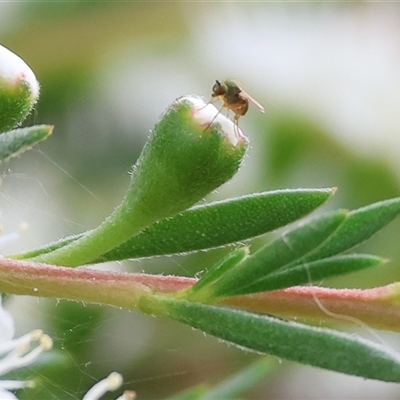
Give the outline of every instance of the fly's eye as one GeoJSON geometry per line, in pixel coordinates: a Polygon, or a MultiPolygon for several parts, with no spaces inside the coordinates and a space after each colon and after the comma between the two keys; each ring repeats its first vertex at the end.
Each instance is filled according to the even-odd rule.
{"type": "Polygon", "coordinates": [[[217,96],[222,95],[226,92],[225,91],[221,84],[217,79],[212,89],[213,95],[213,96],[217,96]]]}

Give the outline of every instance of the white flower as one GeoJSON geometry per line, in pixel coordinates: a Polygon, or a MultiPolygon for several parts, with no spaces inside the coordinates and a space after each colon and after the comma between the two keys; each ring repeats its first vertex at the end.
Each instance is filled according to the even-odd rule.
{"type": "MultiPolygon", "coordinates": [[[[2,225],[0,225],[0,246],[2,246],[8,244],[17,240],[21,237],[21,234],[25,233],[28,229],[28,224],[25,222],[19,223],[18,230],[3,234],[4,230],[4,229],[2,225]]],[[[0,334],[0,340],[1,338],[1,332],[0,334]]],[[[1,301],[0,303],[0,308],[1,306],[1,301]]]]}
{"type": "MultiPolygon", "coordinates": [[[[18,338],[14,338],[15,328],[14,321],[11,314],[1,306],[1,296],[0,299],[0,377],[12,371],[32,364],[39,356],[43,351],[47,351],[51,349],[53,345],[52,339],[40,329],[33,331],[18,338]]],[[[84,396],[82,400],[99,400],[105,393],[119,389],[123,382],[122,375],[116,372],[112,372],[109,376],[95,384],[84,396]]],[[[33,387],[35,382],[31,381],[4,380],[0,379],[0,400],[19,400],[12,392],[19,389],[33,387]]],[[[126,391],[115,400],[134,400],[136,397],[136,393],[132,391],[126,391]]]]}
{"type": "MultiPolygon", "coordinates": [[[[43,351],[51,350],[53,344],[52,339],[41,330],[35,330],[18,338],[13,338],[15,330],[13,318],[10,313],[3,308],[0,300],[0,377],[16,369],[27,366],[33,363],[43,351]]],[[[17,397],[10,391],[33,386],[33,381],[4,380],[0,380],[0,399],[17,399],[17,397]]]]}
{"type": "MultiPolygon", "coordinates": [[[[112,372],[104,379],[96,383],[85,395],[82,400],[97,400],[101,398],[105,393],[116,390],[120,388],[123,382],[122,375],[116,372],[112,372]]],[[[135,392],[131,391],[126,391],[120,396],[115,400],[135,400],[136,396],[135,392]]]]}

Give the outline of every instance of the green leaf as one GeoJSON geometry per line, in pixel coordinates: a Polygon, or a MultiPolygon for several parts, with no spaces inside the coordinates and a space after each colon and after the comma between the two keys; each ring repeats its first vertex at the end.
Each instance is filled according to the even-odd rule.
{"type": "MultiPolygon", "coordinates": [[[[148,257],[158,255],[184,253],[218,247],[252,238],[286,225],[308,214],[323,203],[334,194],[335,189],[299,189],[295,190],[281,190],[259,193],[194,207],[174,217],[157,222],[120,246],[107,253],[93,262],[99,262],[148,257]]],[[[70,237],[35,250],[11,257],[18,259],[32,258],[38,255],[47,253],[63,246],[80,237],[79,235],[70,237]]]]}
{"type": "Polygon", "coordinates": [[[338,228],[329,232],[329,225],[327,235],[321,236],[319,230],[324,228],[323,220],[327,214],[315,219],[315,223],[321,223],[320,227],[305,226],[297,228],[256,252],[223,276],[214,284],[214,288],[204,297],[252,293],[283,288],[333,276],[377,265],[382,259],[369,256],[365,259],[358,259],[359,255],[353,257],[335,258],[329,258],[347,250],[367,239],[395,218],[400,212],[400,199],[396,198],[377,203],[349,212],[338,228]],[[282,268],[286,269],[271,276],[272,272],[282,268]],[[306,272],[310,272],[312,267],[312,274],[308,278],[306,272]],[[304,228],[309,233],[303,233],[304,228]],[[323,261],[326,257],[331,259],[323,261]]]}
{"type": "Polygon", "coordinates": [[[259,250],[222,276],[209,288],[205,288],[209,293],[210,297],[224,296],[235,291],[244,286],[249,286],[264,278],[273,272],[300,258],[311,251],[325,241],[332,233],[336,231],[346,218],[347,212],[342,210],[332,211],[315,218],[300,226],[293,229],[279,238],[259,250]]]}
{"type": "Polygon", "coordinates": [[[199,400],[201,399],[203,394],[207,391],[208,387],[208,385],[202,384],[200,384],[183,391],[164,400],[199,400]]]}
{"type": "Polygon", "coordinates": [[[195,284],[188,289],[183,292],[187,298],[192,294],[200,290],[200,289],[213,282],[244,259],[248,254],[250,250],[246,247],[243,247],[235,249],[229,253],[202,275],[200,280],[195,284]]]}
{"type": "Polygon", "coordinates": [[[224,296],[240,295],[275,290],[302,284],[309,283],[327,278],[360,270],[379,265],[386,260],[376,256],[361,254],[353,254],[349,255],[342,255],[293,266],[281,269],[258,280],[249,285],[238,286],[237,289],[233,288],[229,291],[224,291],[224,296]]]}
{"type": "Polygon", "coordinates": [[[44,125],[39,125],[17,129],[0,134],[0,161],[4,161],[10,158],[21,154],[49,136],[52,132],[54,126],[44,125]]]}
{"type": "Polygon", "coordinates": [[[400,355],[383,346],[356,336],[324,328],[319,328],[277,318],[226,307],[214,306],[180,300],[164,299],[162,301],[166,315],[175,320],[189,325],[211,335],[244,348],[268,354],[309,365],[361,377],[391,382],[400,382],[400,355]]]}
{"type": "Polygon", "coordinates": [[[262,357],[261,360],[258,360],[242,370],[234,374],[212,388],[204,384],[193,387],[167,399],[168,400],[212,400],[231,399],[235,398],[242,393],[252,388],[268,374],[274,369],[275,360],[269,357],[262,357]]]}
{"type": "Polygon", "coordinates": [[[251,388],[260,381],[265,378],[265,376],[273,370],[274,361],[269,357],[263,357],[262,359],[252,364],[248,367],[230,377],[214,387],[203,395],[199,397],[199,400],[209,400],[232,399],[247,390],[251,388]]]}
{"type": "Polygon", "coordinates": [[[137,258],[169,254],[184,253],[218,247],[256,237],[286,225],[303,217],[318,207],[334,194],[335,189],[311,189],[281,190],[259,193],[213,203],[203,206],[195,207],[173,218],[161,221],[153,225],[121,246],[102,256],[101,261],[119,260],[130,258],[137,258]]]}
{"type": "Polygon", "coordinates": [[[394,199],[385,200],[351,211],[344,222],[331,238],[328,240],[314,252],[311,253],[298,262],[310,261],[328,257],[341,253],[350,249],[371,237],[375,233],[391,222],[400,212],[400,198],[392,198],[394,199]]]}

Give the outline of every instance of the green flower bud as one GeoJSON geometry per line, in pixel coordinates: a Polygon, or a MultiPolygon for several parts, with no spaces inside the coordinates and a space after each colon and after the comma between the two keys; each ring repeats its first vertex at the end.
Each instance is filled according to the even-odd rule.
{"type": "Polygon", "coordinates": [[[194,96],[178,98],[161,117],[132,171],[131,181],[128,192],[120,206],[96,229],[68,245],[53,252],[34,258],[38,261],[60,265],[75,266],[90,262],[110,250],[126,241],[154,222],[174,215],[185,210],[202,199],[208,194],[227,181],[238,171],[247,147],[247,140],[236,125],[218,112],[215,107],[194,96]]]}
{"type": "Polygon", "coordinates": [[[23,60],[6,48],[0,45],[0,133],[13,128],[22,122],[31,110],[39,97],[39,85],[33,72],[23,60]]]}
{"type": "Polygon", "coordinates": [[[154,134],[145,147],[142,154],[132,172],[132,179],[128,194],[126,199],[134,199],[136,218],[140,217],[143,222],[148,224],[149,216],[155,221],[175,214],[188,208],[231,178],[237,172],[248,143],[243,137],[236,134],[237,128],[232,122],[219,113],[213,105],[205,104],[203,100],[193,97],[182,97],[172,104],[155,127],[154,134]]]}

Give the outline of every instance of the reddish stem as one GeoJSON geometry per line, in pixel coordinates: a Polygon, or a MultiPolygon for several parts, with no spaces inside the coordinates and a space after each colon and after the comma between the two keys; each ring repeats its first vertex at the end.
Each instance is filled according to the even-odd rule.
{"type": "MultiPolygon", "coordinates": [[[[0,291],[6,293],[58,298],[105,304],[128,308],[136,308],[138,299],[146,292],[172,293],[189,287],[195,283],[197,279],[191,278],[131,273],[100,271],[87,268],[68,268],[2,258],[0,262],[0,291]]],[[[329,321],[337,323],[355,323],[359,320],[376,328],[400,331],[400,308],[399,302],[400,282],[391,285],[369,289],[334,289],[310,286],[289,288],[275,291],[224,299],[223,304],[236,306],[251,310],[280,316],[329,321]]]]}

